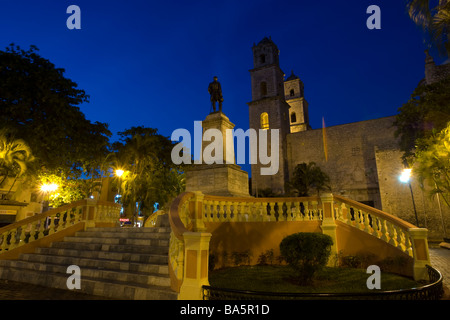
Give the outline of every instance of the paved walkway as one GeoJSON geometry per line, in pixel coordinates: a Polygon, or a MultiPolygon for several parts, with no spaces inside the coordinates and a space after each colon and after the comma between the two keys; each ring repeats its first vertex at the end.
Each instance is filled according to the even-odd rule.
{"type": "Polygon", "coordinates": [[[445,295],[444,299],[450,300],[450,249],[441,248],[437,245],[430,244],[429,250],[431,263],[433,267],[440,271],[443,276],[444,280],[444,287],[445,295]]]}

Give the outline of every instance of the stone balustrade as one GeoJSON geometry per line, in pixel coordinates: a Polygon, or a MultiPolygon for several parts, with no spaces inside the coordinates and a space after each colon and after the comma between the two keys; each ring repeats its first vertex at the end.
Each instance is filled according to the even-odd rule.
{"type": "Polygon", "coordinates": [[[0,259],[13,259],[17,258],[19,254],[26,252],[32,252],[37,245],[46,245],[72,232],[96,226],[109,226],[117,224],[120,214],[120,205],[118,204],[90,199],[85,199],[27,218],[1,228],[0,229],[0,259]]]}
{"type": "Polygon", "coordinates": [[[324,194],[319,197],[277,198],[223,197],[219,196],[205,195],[200,192],[188,192],[182,194],[172,203],[169,213],[169,219],[172,229],[169,252],[169,268],[172,280],[172,288],[179,293],[179,299],[201,299],[201,289],[203,285],[208,285],[208,268],[209,240],[213,234],[208,233],[208,225],[222,223],[250,223],[254,222],[263,223],[310,222],[317,221],[323,233],[331,236],[333,240],[332,254],[338,254],[338,246],[337,229],[340,223],[347,225],[353,230],[359,230],[369,235],[385,242],[413,259],[413,275],[416,280],[427,278],[426,264],[430,264],[428,251],[427,230],[415,226],[394,216],[352,200],[330,194],[324,194]]]}

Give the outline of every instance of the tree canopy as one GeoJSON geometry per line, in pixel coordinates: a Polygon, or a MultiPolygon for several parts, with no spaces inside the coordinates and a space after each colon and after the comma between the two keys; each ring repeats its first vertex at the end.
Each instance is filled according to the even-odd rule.
{"type": "Polygon", "coordinates": [[[450,2],[441,0],[438,3],[434,0],[407,0],[406,5],[410,18],[419,26],[423,28],[426,33],[428,45],[436,47],[439,52],[442,56],[448,56],[450,49],[449,35],[450,29],[450,2]]]}
{"type": "Polygon", "coordinates": [[[294,170],[292,179],[287,184],[289,189],[291,193],[296,193],[300,196],[311,196],[311,192],[314,190],[318,193],[321,191],[330,189],[330,180],[329,176],[318,167],[313,161],[309,163],[301,163],[296,166],[294,170]]]}
{"type": "Polygon", "coordinates": [[[445,80],[428,85],[420,84],[413,93],[409,101],[399,108],[399,112],[394,123],[397,128],[395,135],[399,138],[400,148],[404,153],[404,160],[410,159],[410,163],[416,152],[426,147],[426,139],[430,137],[433,132],[438,132],[445,128],[450,119],[450,77],[445,80]]]}
{"type": "Polygon", "coordinates": [[[7,128],[17,139],[21,139],[27,143],[36,159],[38,165],[52,172],[61,171],[74,176],[78,176],[83,172],[93,174],[96,168],[108,151],[109,138],[111,134],[106,123],[93,122],[86,119],[78,106],[89,101],[89,96],[74,82],[64,76],[65,70],[57,67],[52,63],[38,54],[38,49],[32,45],[28,51],[12,44],[4,51],[0,51],[0,127],[7,128]]]}
{"type": "Polygon", "coordinates": [[[124,170],[124,173],[118,181],[120,184],[120,192],[123,198],[123,205],[128,206],[138,203],[141,211],[148,216],[153,210],[154,203],[159,203],[161,207],[173,197],[184,191],[184,175],[182,166],[173,164],[171,157],[171,151],[173,147],[173,142],[168,138],[157,133],[157,129],[140,126],[131,128],[119,133],[120,141],[113,143],[115,169],[124,170]]]}

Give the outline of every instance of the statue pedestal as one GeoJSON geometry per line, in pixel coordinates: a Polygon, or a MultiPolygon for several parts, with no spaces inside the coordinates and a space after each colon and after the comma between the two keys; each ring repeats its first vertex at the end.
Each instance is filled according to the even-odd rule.
{"type": "MultiPolygon", "coordinates": [[[[235,164],[234,149],[234,137],[225,131],[234,129],[234,124],[230,122],[228,118],[221,112],[215,112],[208,115],[202,123],[203,131],[203,135],[207,129],[215,129],[220,131],[222,135],[223,159],[222,164],[206,164],[203,159],[203,164],[193,164],[186,172],[186,191],[200,191],[205,194],[224,196],[245,196],[249,197],[249,188],[248,173],[242,170],[239,166],[235,164]]],[[[214,142],[206,141],[202,141],[202,153],[209,144],[214,142]]]]}
{"type": "Polygon", "coordinates": [[[205,194],[223,196],[230,196],[249,197],[249,188],[248,173],[240,169],[239,165],[233,164],[214,164],[210,165],[203,164],[199,165],[193,165],[186,173],[186,191],[200,191],[205,194]]]}

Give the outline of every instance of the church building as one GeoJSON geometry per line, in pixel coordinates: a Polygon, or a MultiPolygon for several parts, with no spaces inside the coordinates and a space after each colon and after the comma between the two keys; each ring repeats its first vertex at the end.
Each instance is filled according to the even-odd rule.
{"type": "MultiPolygon", "coordinates": [[[[401,159],[402,153],[399,148],[397,140],[394,135],[396,128],[394,127],[395,115],[381,118],[316,129],[311,128],[309,123],[308,104],[302,80],[292,72],[286,79],[279,63],[279,51],[275,43],[269,38],[265,38],[253,46],[253,67],[250,71],[251,79],[252,101],[248,103],[249,109],[249,127],[255,129],[279,129],[279,172],[274,175],[260,175],[260,168],[266,166],[259,163],[251,165],[251,194],[257,196],[258,190],[271,189],[274,194],[286,195],[286,184],[292,176],[294,169],[298,164],[313,162],[330,177],[331,192],[360,202],[395,215],[414,223],[414,210],[417,210],[423,224],[431,224],[437,209],[435,201],[430,200],[419,187],[417,181],[410,182],[414,193],[413,202],[409,186],[400,182],[398,178],[404,167],[401,159]]],[[[442,67],[449,71],[448,64],[443,67],[434,65],[431,57],[427,54],[426,63],[426,80],[431,78],[437,68],[442,75],[442,67]]]]}

